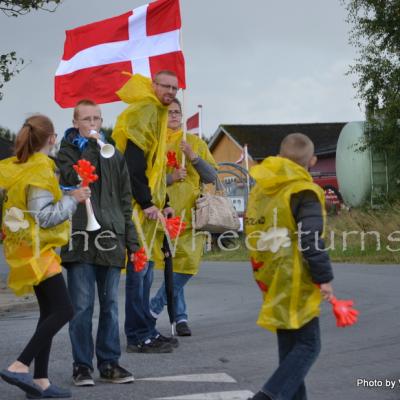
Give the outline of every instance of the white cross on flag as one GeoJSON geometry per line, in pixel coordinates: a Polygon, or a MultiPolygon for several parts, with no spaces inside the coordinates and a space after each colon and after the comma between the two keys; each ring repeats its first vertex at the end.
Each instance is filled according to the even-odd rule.
{"type": "Polygon", "coordinates": [[[172,70],[177,74],[180,88],[185,88],[185,70],[184,59],[179,40],[181,23],[179,0],[160,0],[144,5],[122,15],[93,23],[66,31],[66,38],[63,56],[55,75],[55,100],[62,107],[74,107],[77,102],[84,98],[90,99],[100,104],[119,100],[115,92],[121,88],[129,78],[121,72],[138,73],[150,77],[161,70],[172,70]]]}

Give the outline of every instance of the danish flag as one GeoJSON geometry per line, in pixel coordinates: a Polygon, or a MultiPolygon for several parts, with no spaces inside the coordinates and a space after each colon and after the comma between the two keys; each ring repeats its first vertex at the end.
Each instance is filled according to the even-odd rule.
{"type": "Polygon", "coordinates": [[[188,118],[186,124],[188,133],[189,132],[198,134],[199,132],[200,119],[200,115],[199,112],[188,118]]]}
{"type": "Polygon", "coordinates": [[[101,104],[120,100],[115,93],[121,88],[129,78],[124,72],[139,73],[145,76],[151,77],[160,70],[173,70],[177,75],[180,87],[185,89],[185,70],[184,59],[180,44],[180,35],[181,21],[179,0],[160,0],[141,6],[119,16],[96,22],[67,31],[63,56],[55,75],[55,100],[62,107],[74,107],[77,102],[86,97],[101,104]]]}

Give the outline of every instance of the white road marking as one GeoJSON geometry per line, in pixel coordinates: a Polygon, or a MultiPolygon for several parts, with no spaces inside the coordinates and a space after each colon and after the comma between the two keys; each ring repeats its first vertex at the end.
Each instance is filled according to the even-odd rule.
{"type": "Polygon", "coordinates": [[[226,373],[211,373],[209,374],[194,374],[182,375],[159,377],[153,377],[137,379],[135,380],[152,381],[169,381],[192,382],[199,382],[222,383],[234,383],[238,382],[226,373]]]}
{"type": "Polygon", "coordinates": [[[246,400],[254,395],[251,391],[244,390],[246,391],[232,391],[205,393],[186,395],[180,396],[157,398],[153,400],[246,400]]]}

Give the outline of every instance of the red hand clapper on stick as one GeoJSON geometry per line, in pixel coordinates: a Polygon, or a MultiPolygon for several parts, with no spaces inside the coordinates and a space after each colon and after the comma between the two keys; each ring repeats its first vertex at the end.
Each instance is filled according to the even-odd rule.
{"type": "MultiPolygon", "coordinates": [[[[98,180],[98,176],[94,173],[96,168],[88,161],[84,159],[80,159],[82,160],[78,160],[77,164],[74,164],[73,167],[76,172],[82,180],[82,187],[86,187],[90,184],[98,180]]],[[[95,217],[90,199],[87,199],[85,202],[87,214],[87,222],[86,231],[95,231],[101,228],[100,224],[98,223],[95,217]]]]}
{"type": "Polygon", "coordinates": [[[177,217],[169,218],[166,219],[166,226],[169,236],[173,239],[174,239],[180,235],[186,228],[186,223],[182,221],[180,217],[178,215],[177,217]]]}
{"type": "Polygon", "coordinates": [[[74,164],[73,167],[82,180],[82,186],[85,187],[89,186],[89,184],[94,182],[98,180],[98,176],[94,173],[95,171],[95,167],[88,161],[84,159],[80,159],[82,160],[78,160],[77,164],[74,164]]]}
{"type": "Polygon", "coordinates": [[[176,152],[172,151],[168,151],[167,154],[167,166],[177,169],[181,168],[177,160],[176,156],[176,152]]]}
{"type": "Polygon", "coordinates": [[[353,304],[353,300],[339,300],[334,297],[329,301],[332,305],[332,311],[335,317],[336,317],[336,321],[337,327],[343,327],[350,326],[356,323],[358,319],[359,311],[352,308],[353,304]]]}
{"type": "Polygon", "coordinates": [[[139,272],[143,270],[148,260],[144,247],[143,247],[138,250],[138,251],[134,253],[133,260],[134,270],[135,272],[139,272]]]}

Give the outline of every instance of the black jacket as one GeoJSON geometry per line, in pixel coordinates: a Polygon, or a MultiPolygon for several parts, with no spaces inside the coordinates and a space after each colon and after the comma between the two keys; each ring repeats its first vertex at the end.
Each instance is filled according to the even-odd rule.
{"type": "Polygon", "coordinates": [[[69,245],[64,246],[61,251],[63,265],[67,267],[70,262],[87,263],[108,266],[125,267],[126,249],[130,253],[136,251],[139,247],[136,231],[132,219],[132,209],[131,202],[132,198],[129,175],[124,158],[121,153],[116,150],[113,157],[106,159],[100,156],[99,148],[95,139],[89,139],[86,148],[82,151],[72,142],[79,134],[76,129],[72,128],[66,131],[57,156],[56,162],[60,172],[60,184],[66,186],[79,185],[79,179],[72,166],[80,159],[85,159],[95,166],[99,179],[90,185],[91,191],[91,202],[96,219],[101,226],[101,230],[94,232],[85,232],[87,221],[85,204],[79,204],[77,210],[72,219],[72,235],[69,245]]]}
{"type": "Polygon", "coordinates": [[[333,274],[329,256],[325,249],[324,240],[320,237],[323,231],[323,221],[321,205],[313,191],[303,191],[291,196],[291,210],[298,227],[300,223],[302,234],[300,240],[303,256],[309,266],[311,275],[313,282],[318,284],[330,282],[333,278],[333,274]]]}

